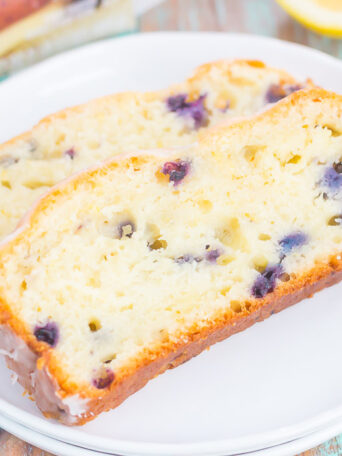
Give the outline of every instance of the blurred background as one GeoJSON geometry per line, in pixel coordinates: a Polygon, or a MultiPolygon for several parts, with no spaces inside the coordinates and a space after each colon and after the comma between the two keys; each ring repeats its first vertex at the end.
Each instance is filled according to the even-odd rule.
{"type": "Polygon", "coordinates": [[[61,51],[100,39],[129,33],[159,31],[216,31],[250,33],[274,37],[307,45],[326,52],[337,57],[342,57],[342,43],[339,39],[342,35],[342,0],[158,0],[0,0],[0,76],[4,76],[61,51]]]}

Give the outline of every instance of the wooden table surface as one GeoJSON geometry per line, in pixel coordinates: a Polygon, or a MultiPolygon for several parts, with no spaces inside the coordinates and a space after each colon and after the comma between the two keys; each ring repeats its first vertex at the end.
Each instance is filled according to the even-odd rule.
{"type": "MultiPolygon", "coordinates": [[[[294,21],[278,6],[274,0],[166,0],[143,15],[138,23],[140,32],[161,31],[217,31],[251,33],[274,37],[307,45],[323,51],[337,57],[342,58],[342,40],[333,40],[310,31],[294,21]]],[[[50,454],[31,446],[0,430],[0,456],[50,456],[50,454]]],[[[304,452],[299,456],[342,456],[342,434],[318,447],[304,452]]]]}

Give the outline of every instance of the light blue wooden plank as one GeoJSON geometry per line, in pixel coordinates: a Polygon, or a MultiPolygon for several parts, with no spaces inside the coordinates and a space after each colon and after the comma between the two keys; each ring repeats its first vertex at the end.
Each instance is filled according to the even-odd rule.
{"type": "Polygon", "coordinates": [[[260,0],[256,1],[250,2],[245,2],[244,6],[245,12],[245,19],[246,27],[249,32],[262,35],[273,36],[277,36],[277,24],[274,17],[269,0],[260,0]]]}
{"type": "Polygon", "coordinates": [[[229,10],[229,5],[226,0],[215,0],[215,7],[216,13],[220,26],[224,29],[226,24],[227,10],[228,8],[229,10]]]}

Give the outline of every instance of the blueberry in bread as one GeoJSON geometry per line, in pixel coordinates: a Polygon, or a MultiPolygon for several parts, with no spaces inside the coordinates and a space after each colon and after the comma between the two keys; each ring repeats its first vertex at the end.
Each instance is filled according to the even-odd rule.
{"type": "Polygon", "coordinates": [[[19,219],[25,212],[33,201],[51,186],[71,174],[104,159],[122,152],[142,149],[188,145],[194,141],[198,135],[209,127],[231,118],[252,114],[260,109],[267,103],[276,101],[301,87],[297,81],[285,72],[267,67],[260,62],[248,61],[221,61],[199,67],[191,78],[183,83],[162,91],[150,93],[129,93],[113,95],[81,106],[63,111],[47,118],[29,132],[0,147],[0,236],[6,235],[14,229],[19,219]]]}
{"type": "Polygon", "coordinates": [[[296,92],[260,115],[224,126],[218,126],[200,138],[198,143],[181,148],[123,154],[97,167],[80,173],[57,185],[40,199],[15,232],[3,241],[0,251],[0,348],[6,353],[9,366],[17,372],[20,381],[31,393],[46,416],[54,417],[68,424],[82,424],[101,412],[115,407],[154,376],[189,359],[211,344],[223,339],[342,279],[341,245],[342,241],[341,181],[342,169],[342,97],[319,89],[296,92]]]}

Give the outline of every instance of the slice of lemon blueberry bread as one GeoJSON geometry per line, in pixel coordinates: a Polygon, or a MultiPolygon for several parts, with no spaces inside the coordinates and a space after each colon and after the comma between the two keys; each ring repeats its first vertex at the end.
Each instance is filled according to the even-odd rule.
{"type": "Polygon", "coordinates": [[[188,145],[195,140],[199,132],[226,119],[247,115],[257,112],[267,103],[273,103],[303,86],[285,72],[267,67],[262,62],[248,61],[220,61],[199,67],[191,78],[183,83],[161,91],[150,93],[127,93],[114,95],[74,108],[66,110],[45,119],[31,131],[0,147],[0,237],[12,231],[20,218],[35,199],[50,187],[67,176],[98,161],[128,150],[188,145]]]}
{"type": "Polygon", "coordinates": [[[247,327],[337,281],[342,277],[342,220],[341,209],[342,187],[342,97],[319,89],[297,92],[258,116],[216,128],[201,137],[199,143],[182,148],[127,154],[65,180],[40,199],[15,232],[3,241],[0,251],[0,347],[7,355],[9,364],[17,373],[20,381],[31,393],[44,413],[69,424],[80,424],[117,405],[156,375],[189,359],[211,344],[247,327]]]}

